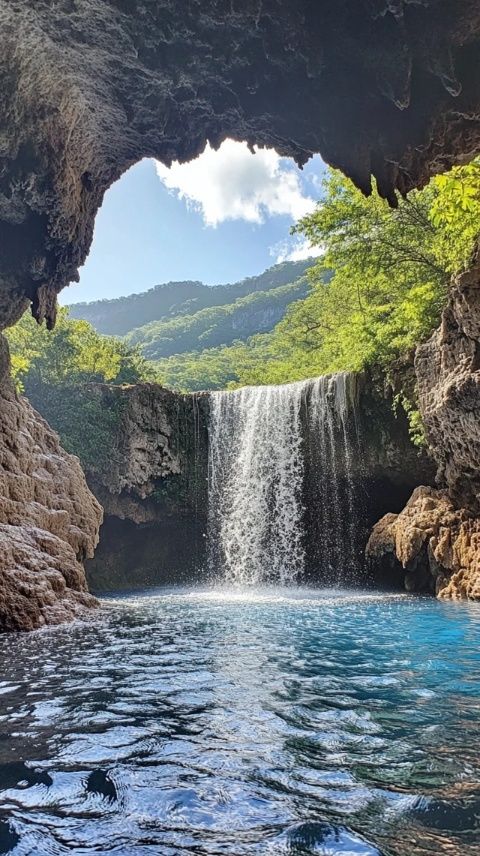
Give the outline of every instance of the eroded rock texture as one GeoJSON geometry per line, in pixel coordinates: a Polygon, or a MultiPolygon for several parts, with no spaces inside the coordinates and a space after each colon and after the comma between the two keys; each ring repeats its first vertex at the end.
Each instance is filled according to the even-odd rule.
{"type": "MultiPolygon", "coordinates": [[[[78,418],[81,419],[86,396],[95,399],[101,411],[110,415],[108,433],[104,434],[105,446],[98,464],[84,462],[88,483],[105,510],[100,543],[93,559],[86,564],[89,583],[96,591],[192,580],[200,571],[204,560],[207,505],[207,455],[206,408],[208,396],[202,395],[180,395],[153,384],[113,387],[92,384],[84,390],[78,402],[78,418]]],[[[94,426],[85,427],[95,442],[94,426]]]]}
{"type": "Polygon", "coordinates": [[[375,526],[367,546],[367,556],[375,565],[377,580],[401,578],[407,591],[432,592],[445,599],[480,599],[480,521],[464,509],[458,509],[452,501],[447,492],[427,487],[420,487],[415,490],[405,508],[400,514],[386,514],[375,526]]]}
{"type": "Polygon", "coordinates": [[[0,630],[29,630],[71,619],[84,613],[97,603],[88,592],[83,565],[85,558],[93,556],[102,515],[100,506],[88,489],[78,460],[62,451],[57,436],[25,399],[17,396],[6,377],[8,370],[8,358],[5,340],[0,337],[0,630]]]}
{"type": "Polygon", "coordinates": [[[480,513],[480,252],[477,253],[471,268],[453,283],[447,306],[443,313],[441,325],[427,343],[417,348],[415,364],[418,384],[419,400],[429,445],[438,464],[438,482],[448,487],[450,494],[458,506],[464,506],[474,512],[480,513]]]}
{"type": "Polygon", "coordinates": [[[76,277],[91,242],[94,217],[106,189],[129,166],[146,155],[166,162],[192,159],[209,140],[215,147],[227,136],[273,147],[303,164],[314,151],[349,175],[367,193],[373,173],[380,192],[394,204],[395,194],[423,184],[430,175],[480,150],[480,7],[477,0],[295,0],[56,0],[0,0],[0,247],[0,327],[13,323],[31,300],[35,317],[54,323],[56,293],[76,277]]]}
{"type": "Polygon", "coordinates": [[[413,590],[431,590],[446,598],[480,598],[480,255],[478,249],[469,269],[453,282],[440,327],[426,343],[417,348],[415,362],[420,407],[431,454],[437,465],[437,482],[443,489],[436,492],[425,486],[415,492],[401,515],[387,515],[375,526],[367,550],[369,557],[379,565],[379,578],[393,574],[393,579],[399,579],[399,564],[404,570],[405,586],[413,590]]]}

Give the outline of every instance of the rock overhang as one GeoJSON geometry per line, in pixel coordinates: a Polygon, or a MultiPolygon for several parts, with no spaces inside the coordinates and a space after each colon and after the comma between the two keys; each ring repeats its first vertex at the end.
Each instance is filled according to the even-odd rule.
{"type": "Polygon", "coordinates": [[[52,326],[55,316],[56,294],[77,277],[92,240],[94,219],[106,190],[128,167],[144,157],[186,161],[201,153],[207,141],[216,147],[227,137],[245,140],[251,145],[269,146],[303,164],[314,152],[345,172],[367,194],[374,176],[379,193],[395,205],[396,194],[421,186],[433,174],[476,154],[480,148],[480,3],[471,0],[335,0],[189,0],[0,0],[0,300],[0,328],[15,322],[31,301],[34,316],[52,326]]]}

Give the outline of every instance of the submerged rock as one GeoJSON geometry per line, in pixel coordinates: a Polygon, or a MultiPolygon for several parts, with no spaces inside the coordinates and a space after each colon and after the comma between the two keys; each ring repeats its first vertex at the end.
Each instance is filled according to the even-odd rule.
{"type": "Polygon", "coordinates": [[[69,620],[96,606],[96,600],[88,593],[83,563],[86,558],[93,556],[102,517],[101,507],[88,488],[78,460],[63,450],[55,433],[25,399],[17,395],[6,376],[8,369],[8,353],[4,339],[0,344],[0,630],[29,630],[69,620]]]}

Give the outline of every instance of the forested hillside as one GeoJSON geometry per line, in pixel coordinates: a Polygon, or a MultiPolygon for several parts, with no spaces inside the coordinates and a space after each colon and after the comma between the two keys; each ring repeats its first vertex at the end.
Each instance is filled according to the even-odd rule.
{"type": "Polygon", "coordinates": [[[206,308],[230,304],[239,299],[258,292],[267,292],[293,283],[301,277],[312,263],[311,260],[291,261],[273,266],[258,276],[250,277],[233,284],[210,286],[194,281],[174,282],[158,285],[144,293],[134,294],[116,299],[74,304],[69,307],[70,317],[88,321],[98,332],[109,335],[123,336],[135,329],[152,322],[174,318],[183,315],[191,315],[206,308]]]}
{"type": "Polygon", "coordinates": [[[138,346],[143,355],[148,359],[155,360],[177,354],[229,344],[238,339],[244,340],[254,334],[269,331],[282,319],[288,306],[294,301],[306,297],[309,287],[308,278],[304,276],[296,282],[266,291],[254,292],[229,304],[205,308],[193,314],[185,315],[162,321],[154,321],[127,334],[126,341],[131,345],[138,346]]]}

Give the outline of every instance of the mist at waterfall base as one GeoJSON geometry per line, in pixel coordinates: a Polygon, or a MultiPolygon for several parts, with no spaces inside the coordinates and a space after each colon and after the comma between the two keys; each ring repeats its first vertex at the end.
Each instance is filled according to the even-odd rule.
{"type": "Polygon", "coordinates": [[[358,582],[361,575],[361,514],[360,443],[356,414],[359,377],[348,372],[310,380],[277,386],[244,387],[238,390],[215,392],[210,395],[209,456],[209,529],[208,536],[211,574],[216,579],[239,585],[274,583],[285,585],[305,581],[310,567],[324,586],[358,582]]]}
{"type": "Polygon", "coordinates": [[[178,589],[105,600],[97,621],[0,638],[2,737],[0,744],[0,852],[21,856],[62,856],[67,853],[154,856],[278,854],[329,856],[478,856],[480,803],[480,709],[480,610],[477,604],[439,602],[432,598],[353,592],[326,593],[296,587],[285,589],[178,589]]]}

